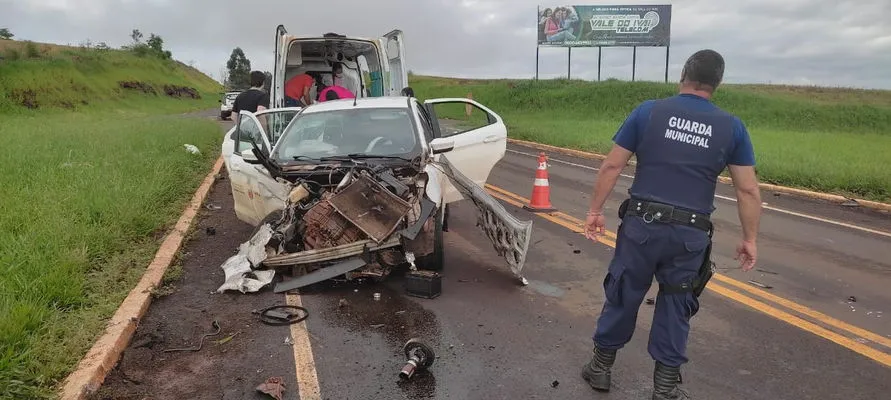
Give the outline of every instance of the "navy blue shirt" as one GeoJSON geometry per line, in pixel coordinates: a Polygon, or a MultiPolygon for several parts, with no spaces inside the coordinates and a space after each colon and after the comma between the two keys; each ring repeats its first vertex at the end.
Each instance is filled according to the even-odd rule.
{"type": "MultiPolygon", "coordinates": [[[[635,152],[641,136],[646,129],[654,102],[652,99],[642,103],[633,110],[613,138],[616,144],[630,151],[635,152]]],[[[733,117],[734,123],[734,145],[728,160],[728,165],[749,166],[755,166],[755,155],[748,131],[742,121],[737,117],[733,117]]],[[[692,94],[680,94],[671,98],[681,105],[695,111],[713,111],[721,109],[708,100],[692,94]]]]}
{"type": "Polygon", "coordinates": [[[633,198],[670,204],[700,214],[711,214],[714,210],[714,199],[717,177],[728,165],[755,166],[753,147],[746,128],[740,119],[722,110],[707,99],[691,94],[681,94],[669,98],[645,101],[634,109],[613,138],[616,144],[636,154],[637,158],[636,177],[628,192],[633,198]]]}

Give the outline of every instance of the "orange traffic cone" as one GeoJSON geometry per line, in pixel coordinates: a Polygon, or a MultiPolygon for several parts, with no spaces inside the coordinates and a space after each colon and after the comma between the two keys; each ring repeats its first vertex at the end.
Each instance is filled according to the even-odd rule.
{"type": "Polygon", "coordinates": [[[536,172],[530,204],[524,205],[524,209],[536,212],[544,212],[557,211],[553,207],[550,202],[549,186],[547,168],[547,158],[544,152],[540,152],[538,160],[538,166],[536,172]]]}

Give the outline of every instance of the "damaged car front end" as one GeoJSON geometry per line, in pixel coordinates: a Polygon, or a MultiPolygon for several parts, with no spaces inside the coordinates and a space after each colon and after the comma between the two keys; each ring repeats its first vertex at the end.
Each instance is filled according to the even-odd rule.
{"type": "MultiPolygon", "coordinates": [[[[532,221],[519,221],[481,186],[466,176],[442,154],[451,150],[449,141],[435,139],[417,147],[417,151],[394,155],[356,154],[314,157],[294,156],[295,162],[280,163],[253,140],[251,151],[243,153],[244,162],[263,169],[281,190],[247,190],[260,197],[261,192],[286,193],[283,199],[270,198],[264,201],[280,205],[262,220],[249,241],[242,244],[239,252],[225,263],[226,281],[218,290],[256,291],[271,282],[274,273],[279,272],[293,277],[276,284],[274,292],[285,292],[334,278],[350,280],[363,278],[382,280],[399,266],[407,265],[412,270],[441,271],[444,263],[443,232],[444,207],[452,200],[442,197],[446,186],[472,202],[478,210],[477,224],[491,241],[497,254],[505,259],[513,274],[525,284],[522,272],[531,237],[532,221]]],[[[419,141],[425,138],[418,132],[419,141]]]]}

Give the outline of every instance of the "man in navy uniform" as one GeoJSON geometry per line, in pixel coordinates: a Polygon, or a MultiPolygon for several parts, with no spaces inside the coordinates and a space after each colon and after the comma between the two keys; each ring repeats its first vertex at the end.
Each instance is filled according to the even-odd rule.
{"type": "Polygon", "coordinates": [[[593,337],[594,345],[593,358],[583,367],[582,376],[596,391],[609,391],[611,377],[610,370],[620,349],[632,339],[639,308],[655,277],[659,286],[647,351],[655,361],[653,399],[689,399],[688,395],[679,389],[680,366],[687,362],[686,349],[691,317],[699,310],[699,296],[712,273],[710,258],[712,230],[711,218],[717,177],[728,166],[738,199],[738,210],[743,236],[737,248],[737,258],[743,271],[751,271],[756,261],[756,239],[761,209],[760,193],[754,167],[754,151],[747,131],[740,119],[714,105],[710,99],[723,78],[724,61],[721,55],[711,50],[702,50],[693,54],[685,63],[681,77],[679,94],[668,98],[645,101],[636,107],[613,138],[615,144],[599,170],[586,222],[585,236],[596,241],[605,231],[603,205],[623,168],[634,153],[637,160],[636,176],[629,190],[630,198],[623,203],[619,211],[621,222],[617,233],[615,254],[604,280],[605,302],[593,337]]]}

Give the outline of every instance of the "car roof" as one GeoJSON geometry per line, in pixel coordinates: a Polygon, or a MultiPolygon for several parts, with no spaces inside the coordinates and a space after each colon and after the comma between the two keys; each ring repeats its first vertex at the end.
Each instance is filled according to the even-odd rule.
{"type": "Polygon", "coordinates": [[[401,108],[405,109],[409,108],[409,97],[401,96],[384,96],[382,97],[373,97],[353,99],[347,99],[331,100],[319,103],[313,104],[303,109],[304,114],[329,111],[333,111],[357,108],[365,109],[374,108],[401,108]]]}

